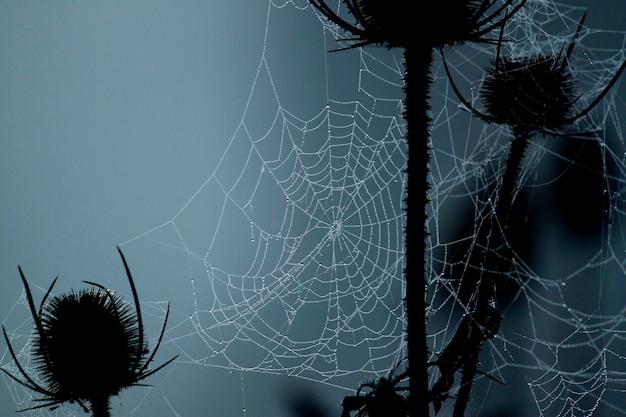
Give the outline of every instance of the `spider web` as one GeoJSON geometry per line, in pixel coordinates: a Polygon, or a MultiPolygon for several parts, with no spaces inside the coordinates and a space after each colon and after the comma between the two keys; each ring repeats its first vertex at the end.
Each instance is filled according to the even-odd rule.
{"type": "MultiPolygon", "coordinates": [[[[536,409],[541,416],[575,416],[623,414],[624,364],[623,358],[624,302],[618,289],[624,277],[624,246],[622,229],[624,148],[620,119],[623,115],[623,102],[613,90],[591,113],[555,135],[536,135],[526,155],[515,193],[513,240],[506,243],[513,256],[505,284],[497,284],[496,300],[504,317],[500,334],[482,349],[479,382],[472,392],[475,409],[495,413],[510,406],[511,397],[488,401],[491,393],[521,390],[529,395],[519,402],[528,410],[536,409]],[[503,388],[495,379],[509,386],[503,388]]],[[[434,362],[452,335],[460,315],[472,310],[472,293],[458,293],[454,279],[469,267],[468,255],[473,249],[475,227],[485,221],[485,208],[494,205],[493,192],[505,168],[505,159],[512,133],[506,128],[488,125],[470,115],[444,81],[437,90],[433,132],[434,162],[432,168],[431,275],[429,290],[430,314],[429,326],[434,362]],[[451,227],[450,216],[463,211],[461,207],[469,207],[466,218],[451,227]]],[[[542,53],[563,54],[572,41],[584,10],[550,2],[539,1],[528,3],[503,35],[504,42],[500,54],[504,56],[525,56],[542,53]]],[[[624,59],[625,34],[594,29],[583,25],[568,63],[578,88],[576,113],[584,110],[600,95],[624,59]]],[[[485,67],[496,54],[492,51],[485,57],[484,48],[464,47],[446,53],[453,78],[470,103],[480,109],[479,90],[485,67]]],[[[431,375],[433,382],[439,377],[436,372],[431,375]]],[[[439,70],[439,80],[446,78],[439,70]]]]}
{"type": "MultiPolygon", "coordinates": [[[[186,257],[193,304],[187,321],[175,332],[177,343],[200,343],[206,347],[199,355],[188,354],[188,361],[239,370],[285,374],[347,387],[364,376],[383,373],[403,356],[403,242],[402,229],[404,218],[402,208],[406,146],[403,137],[400,55],[388,52],[378,55],[359,50],[333,54],[327,52],[335,47],[334,34],[324,29],[324,20],[316,16],[306,2],[271,3],[264,49],[242,119],[220,160],[201,187],[172,219],[127,244],[149,243],[170,248],[186,257]],[[291,18],[295,9],[316,23],[321,47],[312,53],[324,75],[315,87],[320,92],[306,98],[308,110],[295,112],[287,108],[282,93],[302,85],[281,86],[274,75],[277,60],[285,51],[279,40],[290,36],[279,20],[291,18]],[[259,121],[257,109],[264,109],[270,117],[259,121]]],[[[298,44],[290,44],[288,54],[297,54],[298,44]]]]}
{"type": "MultiPolygon", "coordinates": [[[[170,321],[162,346],[181,354],[174,369],[166,372],[160,388],[149,388],[168,415],[178,415],[182,408],[167,391],[182,364],[204,371],[215,368],[244,373],[286,375],[323,383],[342,395],[352,393],[361,381],[388,374],[406,356],[404,334],[404,211],[406,148],[402,110],[402,64],[400,52],[373,47],[327,52],[347,44],[342,33],[303,1],[270,1],[258,67],[241,120],[232,135],[218,139],[228,144],[197,190],[167,221],[121,244],[129,259],[151,259],[151,267],[173,272],[170,321]],[[316,49],[304,51],[293,37],[297,28],[316,40],[316,49]]],[[[487,415],[509,406],[513,400],[543,416],[609,415],[626,412],[623,396],[626,368],[623,318],[626,301],[621,291],[626,257],[622,231],[625,145],[620,123],[625,103],[611,92],[589,116],[571,126],[564,137],[536,136],[526,156],[514,202],[523,214],[523,236],[534,243],[509,242],[515,256],[508,286],[498,289],[498,306],[505,316],[499,335],[484,345],[470,413],[487,415]],[[587,200],[600,201],[600,210],[566,224],[572,206],[583,206],[587,200]],[[562,212],[552,197],[565,187],[573,195],[562,212]]],[[[432,148],[428,254],[429,348],[434,362],[452,336],[461,315],[471,309],[471,297],[454,288],[454,274],[464,266],[474,238],[472,226],[481,222],[488,196],[504,169],[504,159],[510,137],[508,129],[488,125],[469,114],[451,89],[439,56],[434,65],[432,148]]],[[[502,54],[558,53],[572,39],[584,10],[564,4],[530,0],[505,32],[502,54]]],[[[582,95],[577,104],[582,110],[600,94],[625,57],[626,35],[582,26],[569,63],[582,95]]],[[[494,44],[456,46],[444,53],[460,91],[478,108],[480,79],[496,52],[494,44]]],[[[24,339],[18,357],[29,371],[30,320],[16,322],[16,312],[5,321],[11,340],[24,339]]],[[[18,408],[32,406],[33,395],[5,376],[18,408]]],[[[164,316],[166,302],[142,303],[142,307],[158,326],[164,316]]],[[[80,410],[76,406],[30,412],[34,415],[72,415],[80,410]]],[[[149,393],[127,406],[131,415],[143,415],[149,393]]],[[[17,375],[7,351],[1,361],[17,375]]],[[[13,310],[28,308],[21,297],[13,310]]],[[[438,415],[450,415],[452,410],[444,407],[438,415]]],[[[431,384],[439,376],[432,367],[431,384]]]]}

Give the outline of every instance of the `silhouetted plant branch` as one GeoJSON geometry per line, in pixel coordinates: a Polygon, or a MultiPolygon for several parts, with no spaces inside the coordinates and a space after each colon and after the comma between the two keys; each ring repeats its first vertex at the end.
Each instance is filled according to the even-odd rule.
{"type": "MultiPolygon", "coordinates": [[[[462,364],[462,377],[453,416],[463,417],[477,369],[480,346],[494,334],[491,317],[496,300],[495,283],[510,272],[506,269],[514,257],[508,246],[509,215],[511,211],[522,168],[523,160],[531,138],[537,134],[560,135],[563,129],[589,114],[614,85],[626,66],[625,60],[603,90],[583,110],[575,111],[575,106],[582,96],[577,91],[575,80],[570,70],[570,58],[586,16],[583,14],[570,45],[555,53],[506,57],[500,55],[502,40],[501,33],[496,55],[479,92],[484,109],[478,110],[463,97],[456,85],[444,60],[444,67],[456,95],[471,112],[487,122],[508,126],[512,134],[503,174],[496,190],[495,203],[487,206],[483,217],[488,219],[478,231],[476,237],[476,247],[483,251],[482,262],[474,268],[469,268],[460,285],[471,285],[478,283],[470,313],[484,335],[477,338],[477,346],[462,364]]],[[[466,332],[460,325],[452,339],[456,339],[459,331],[466,332]]],[[[444,368],[439,364],[443,380],[444,368]]],[[[452,386],[448,382],[447,389],[452,386]]]]}
{"type": "Polygon", "coordinates": [[[344,49],[376,44],[390,48],[397,47],[403,48],[404,109],[403,116],[406,122],[406,140],[408,148],[405,210],[407,214],[405,229],[405,255],[407,259],[405,269],[406,288],[405,303],[407,326],[409,396],[407,410],[409,415],[425,417],[429,415],[430,395],[424,395],[424,388],[428,394],[428,353],[426,329],[426,290],[428,281],[425,275],[426,229],[429,182],[428,178],[430,154],[430,92],[432,84],[431,70],[435,49],[465,42],[494,42],[486,37],[491,31],[503,25],[525,4],[526,0],[468,0],[428,1],[416,6],[413,2],[405,0],[342,0],[345,6],[356,22],[350,23],[341,17],[323,0],[309,0],[311,4],[330,21],[354,36],[351,45],[344,49]],[[428,19],[428,24],[423,25],[420,32],[415,32],[415,19],[428,19]]]}

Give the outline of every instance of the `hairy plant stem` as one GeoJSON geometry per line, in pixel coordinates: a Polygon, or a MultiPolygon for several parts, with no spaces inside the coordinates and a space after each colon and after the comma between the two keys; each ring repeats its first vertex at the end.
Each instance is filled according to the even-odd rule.
{"type": "Polygon", "coordinates": [[[513,130],[513,138],[511,141],[505,166],[505,171],[502,178],[502,182],[498,193],[498,197],[496,209],[496,216],[498,220],[502,222],[503,227],[507,227],[508,215],[513,205],[513,201],[515,193],[515,189],[518,183],[519,177],[521,172],[522,162],[532,134],[524,130],[513,130]]]}
{"type": "MultiPolygon", "coordinates": [[[[495,206],[487,206],[489,220],[484,228],[480,229],[477,238],[479,245],[483,251],[483,262],[479,269],[480,276],[473,314],[477,321],[482,325],[482,320],[486,315],[491,302],[495,302],[496,294],[494,289],[495,279],[502,278],[507,274],[507,265],[512,259],[512,254],[508,253],[508,231],[509,215],[511,211],[525,153],[532,133],[525,130],[514,130],[505,165],[505,171],[496,192],[495,206]]],[[[462,376],[452,417],[463,417],[470,398],[470,393],[478,365],[480,350],[482,341],[461,369],[462,376]]]]}
{"type": "Polygon", "coordinates": [[[489,220],[486,224],[485,233],[479,233],[478,240],[484,252],[483,263],[480,268],[481,273],[475,305],[475,313],[478,317],[485,312],[490,303],[495,301],[494,281],[497,277],[507,273],[507,267],[512,258],[512,254],[507,253],[510,215],[525,153],[528,146],[531,134],[526,132],[514,131],[514,136],[510,143],[504,171],[501,181],[496,191],[495,206],[487,206],[489,212],[488,216],[489,220]]]}
{"type": "Polygon", "coordinates": [[[427,219],[426,208],[429,201],[428,192],[430,187],[428,179],[430,152],[430,89],[432,84],[431,69],[434,54],[432,47],[419,45],[409,46],[404,49],[404,109],[403,116],[406,122],[406,139],[408,150],[406,173],[406,186],[405,209],[406,213],[405,236],[405,274],[406,286],[405,305],[407,321],[406,329],[407,335],[409,390],[409,416],[414,417],[429,417],[428,387],[428,353],[426,331],[426,290],[427,286],[425,257],[426,249],[426,223],[427,219]]]}
{"type": "Polygon", "coordinates": [[[470,357],[461,372],[462,375],[459,390],[456,397],[456,400],[453,412],[453,417],[464,417],[466,408],[470,398],[471,389],[475,374],[475,371],[478,365],[478,361],[480,349],[477,349],[470,357]]]}
{"type": "Polygon", "coordinates": [[[109,397],[97,397],[99,398],[94,398],[90,400],[91,417],[111,417],[109,397]]]}

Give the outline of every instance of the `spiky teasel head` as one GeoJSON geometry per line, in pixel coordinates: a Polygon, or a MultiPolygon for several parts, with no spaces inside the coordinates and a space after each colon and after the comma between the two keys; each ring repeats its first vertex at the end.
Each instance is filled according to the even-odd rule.
{"type": "Polygon", "coordinates": [[[147,348],[142,341],[140,334],[144,329],[139,329],[134,310],[119,295],[100,289],[90,289],[77,292],[72,291],[50,299],[42,310],[40,317],[43,333],[36,335],[34,344],[37,371],[45,383],[46,389],[62,397],[83,399],[92,402],[117,395],[122,389],[133,385],[136,381],[136,363],[140,362],[147,348]]]}
{"type": "Polygon", "coordinates": [[[484,37],[494,29],[503,25],[528,0],[422,0],[418,2],[414,0],[342,0],[348,11],[354,17],[355,23],[350,23],[342,18],[323,0],[308,0],[311,4],[323,14],[327,19],[354,36],[352,44],[344,49],[373,44],[383,45],[389,47],[406,47],[411,44],[420,44],[429,48],[435,48],[456,43],[490,41],[484,37]]]}
{"type": "Polygon", "coordinates": [[[482,112],[494,123],[506,125],[516,131],[524,131],[530,133],[555,130],[567,122],[573,115],[573,107],[578,98],[574,78],[567,65],[567,59],[559,54],[539,54],[539,55],[519,57],[497,57],[489,69],[481,87],[480,94],[482,105],[482,112]]]}
{"type": "Polygon", "coordinates": [[[444,1],[432,0],[423,2],[422,27],[427,28],[425,33],[432,47],[438,47],[468,42],[493,42],[484,36],[496,28],[503,26],[510,17],[523,6],[526,0],[515,2],[510,0],[501,2],[494,0],[448,0],[444,1]]]}
{"type": "MultiPolygon", "coordinates": [[[[481,109],[476,109],[460,92],[453,80],[445,59],[444,67],[455,93],[467,109],[487,122],[505,125],[511,128],[514,133],[526,136],[538,133],[561,135],[564,128],[580,120],[590,113],[610,91],[626,68],[626,59],[620,66],[601,92],[594,97],[584,108],[580,109],[581,101],[588,101],[578,91],[573,73],[570,69],[570,59],[587,15],[583,14],[569,46],[563,45],[559,52],[504,57],[500,55],[502,43],[502,31],[498,45],[496,56],[486,74],[480,90],[481,109]]],[[[592,133],[582,131],[581,135],[592,133]]]]}
{"type": "Polygon", "coordinates": [[[134,303],[134,309],[121,297],[100,284],[84,280],[95,288],[72,292],[48,298],[57,279],[53,281],[37,309],[34,302],[30,288],[22,270],[18,267],[25,290],[29,308],[35,323],[33,358],[39,376],[38,381],[29,375],[20,363],[3,325],[2,330],[10,353],[22,377],[0,368],[0,370],[17,382],[43,396],[34,400],[39,404],[19,411],[58,406],[66,402],[77,402],[85,412],[91,411],[93,417],[110,417],[109,400],[123,389],[138,385],[143,380],[174,361],[177,356],[152,369],[148,369],[161,343],[169,314],[169,303],[159,338],[151,353],[145,343],[142,316],[137,293],[128,265],[122,252],[118,247],[132,292],[134,303]]]}
{"type": "Polygon", "coordinates": [[[411,21],[414,17],[415,12],[410,1],[404,0],[388,0],[384,2],[377,0],[356,0],[352,2],[346,1],[346,4],[350,4],[349,9],[356,19],[358,24],[363,30],[363,34],[359,34],[359,40],[363,42],[385,45],[389,47],[396,47],[403,46],[411,37],[417,35],[411,21]]]}

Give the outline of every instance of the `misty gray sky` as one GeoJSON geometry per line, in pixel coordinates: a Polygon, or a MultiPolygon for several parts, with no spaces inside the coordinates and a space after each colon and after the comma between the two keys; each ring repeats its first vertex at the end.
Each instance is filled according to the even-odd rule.
{"type": "MultiPolygon", "coordinates": [[[[22,290],[16,265],[20,264],[33,287],[47,287],[56,274],[60,276],[56,292],[85,287],[81,280],[93,280],[130,295],[115,246],[171,219],[200,186],[214,168],[240,122],[263,51],[268,8],[266,1],[25,1],[0,3],[0,159],[2,204],[0,208],[0,274],[2,278],[0,317],[8,317],[22,290]]],[[[280,390],[257,382],[255,374],[242,380],[241,375],[213,368],[176,367],[186,376],[184,384],[170,377],[167,397],[175,400],[172,407],[184,415],[242,415],[245,391],[251,402],[259,395],[274,399],[280,390]]],[[[128,253],[128,257],[141,300],[172,301],[171,323],[175,323],[189,306],[182,305],[153,281],[170,272],[154,270],[157,266],[128,253]]],[[[304,13],[296,12],[293,27],[285,17],[274,20],[284,39],[274,39],[273,44],[306,51],[309,36],[317,42],[316,58],[324,56],[320,26],[304,13]]],[[[289,69],[290,57],[275,58],[276,75],[282,77],[299,70],[324,79],[301,58],[289,69]]],[[[0,416],[19,415],[4,382],[0,390],[0,416]]],[[[144,396],[145,390],[128,390],[112,402],[116,414],[121,402],[137,405],[137,400],[123,400],[126,395],[144,396]]],[[[166,410],[164,403],[149,398],[144,402],[155,410],[166,410]]],[[[176,353],[171,345],[156,356],[163,361],[176,353]]],[[[257,107],[254,115],[263,121],[274,116],[257,107]]],[[[154,338],[160,327],[156,319],[147,330],[154,338]]],[[[249,417],[265,414],[249,404],[249,417]]],[[[184,278],[185,271],[172,266],[173,274],[184,278]]],[[[170,409],[153,415],[173,415],[170,409]]],[[[44,294],[34,289],[37,301],[44,294]]],[[[289,101],[289,90],[282,95],[289,101]]],[[[278,400],[271,403],[279,410],[278,400]]],[[[159,377],[148,382],[158,384],[159,377]]]]}
{"type": "MultiPolygon", "coordinates": [[[[55,292],[84,287],[80,280],[91,280],[131,295],[115,246],[125,243],[141,301],[159,302],[146,321],[152,338],[159,332],[163,301],[172,301],[171,325],[183,321],[190,308],[188,267],[183,256],[166,257],[149,245],[133,245],[132,239],[173,219],[194,193],[198,191],[219,162],[242,120],[262,55],[267,21],[271,25],[268,58],[277,88],[245,114],[250,125],[260,130],[274,118],[273,99],[279,97],[283,106],[296,114],[309,115],[325,101],[325,52],[335,46],[323,43],[322,28],[310,10],[300,11],[289,4],[284,8],[272,8],[268,21],[268,0],[234,0],[56,1],[22,0],[0,2],[0,318],[11,317],[6,330],[22,325],[21,335],[28,334],[29,316],[15,313],[22,288],[17,269],[18,263],[33,286],[37,303],[54,276],[60,276],[55,292]]],[[[140,403],[134,415],[234,416],[261,417],[286,414],[283,397],[298,386],[319,399],[326,411],[339,416],[339,400],[349,392],[283,376],[233,372],[209,366],[180,364],[150,378],[156,390],[133,388],[112,401],[114,413],[129,412],[140,403]]],[[[570,0],[566,3],[590,7],[588,26],[626,31],[626,3],[622,0],[570,0]]],[[[0,383],[0,416],[19,415],[5,383],[0,383]]],[[[349,95],[359,57],[352,51],[346,53],[346,85],[338,85],[349,95]]],[[[165,342],[156,360],[165,360],[182,350],[194,354],[199,347],[165,342]]],[[[1,364],[10,362],[4,340],[0,340],[1,364]]],[[[68,415],[79,407],[63,408],[50,415],[68,415]]],[[[305,7],[307,0],[296,0],[295,6],[305,7]]],[[[233,257],[242,248],[231,247],[233,257]]],[[[243,166],[233,165],[234,173],[243,166]]]]}

